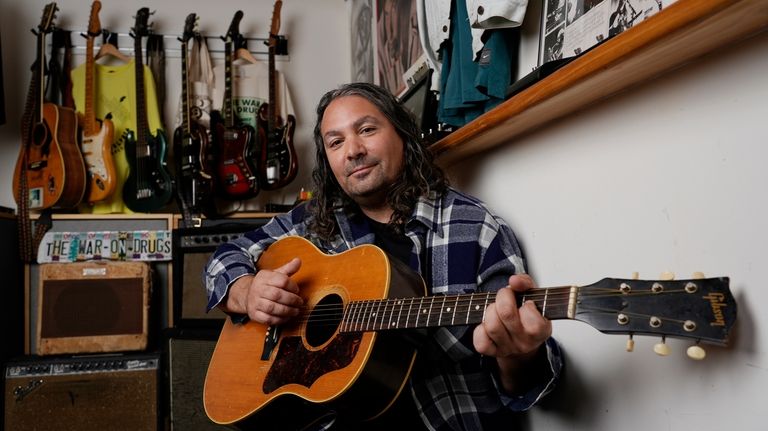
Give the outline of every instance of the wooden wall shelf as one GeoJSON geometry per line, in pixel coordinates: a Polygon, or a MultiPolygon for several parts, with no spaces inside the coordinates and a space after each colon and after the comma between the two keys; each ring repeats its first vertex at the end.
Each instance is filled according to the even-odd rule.
{"type": "Polygon", "coordinates": [[[552,121],[577,111],[589,105],[683,65],[698,57],[765,30],[768,25],[768,0],[679,0],[659,13],[587,52],[550,75],[429,147],[436,155],[438,163],[444,166],[452,164],[467,157],[509,142],[552,121]]]}

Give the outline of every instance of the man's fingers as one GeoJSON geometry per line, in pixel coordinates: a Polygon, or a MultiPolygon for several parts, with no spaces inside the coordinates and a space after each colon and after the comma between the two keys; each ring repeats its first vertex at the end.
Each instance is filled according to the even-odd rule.
{"type": "Polygon", "coordinates": [[[517,292],[524,292],[533,289],[537,286],[529,274],[520,274],[511,276],[510,276],[508,282],[508,286],[513,290],[517,292]]]}
{"type": "Polygon", "coordinates": [[[282,266],[278,268],[274,269],[274,271],[285,275],[290,276],[296,273],[299,269],[301,265],[301,261],[299,258],[295,258],[290,261],[282,266]]]}

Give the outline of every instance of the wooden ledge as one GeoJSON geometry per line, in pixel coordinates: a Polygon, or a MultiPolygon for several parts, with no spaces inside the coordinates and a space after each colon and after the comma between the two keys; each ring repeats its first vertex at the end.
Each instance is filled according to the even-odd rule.
{"type": "Polygon", "coordinates": [[[658,76],[703,55],[760,32],[768,27],[768,0],[679,0],[655,15],[589,51],[542,80],[504,102],[431,146],[439,164],[447,166],[478,153],[509,142],[554,120],[563,117],[588,105],[658,76]]]}

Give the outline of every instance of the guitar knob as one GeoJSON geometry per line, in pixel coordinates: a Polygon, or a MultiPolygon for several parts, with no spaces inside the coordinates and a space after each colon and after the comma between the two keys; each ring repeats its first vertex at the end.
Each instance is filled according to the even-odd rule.
{"type": "Polygon", "coordinates": [[[630,334],[626,344],[626,351],[629,352],[633,352],[635,343],[633,339],[633,336],[630,334]]]}
{"type": "Polygon", "coordinates": [[[693,272],[692,279],[704,279],[705,277],[704,273],[699,271],[693,272]]]}
{"type": "Polygon", "coordinates": [[[686,352],[688,357],[694,360],[702,360],[704,359],[706,355],[706,351],[701,347],[697,344],[689,347],[686,352]]]}
{"type": "Polygon", "coordinates": [[[662,272],[659,277],[660,280],[674,280],[675,276],[676,275],[672,272],[667,271],[663,272],[662,272]]]}
{"type": "Polygon", "coordinates": [[[660,356],[667,356],[670,354],[671,350],[669,346],[665,343],[665,338],[662,338],[662,342],[655,344],[653,349],[655,353],[659,355],[660,356]]]}

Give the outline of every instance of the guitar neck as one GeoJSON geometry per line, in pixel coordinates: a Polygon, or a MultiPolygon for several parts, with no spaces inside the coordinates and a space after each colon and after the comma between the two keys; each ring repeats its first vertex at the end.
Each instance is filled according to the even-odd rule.
{"type": "Polygon", "coordinates": [[[269,89],[268,118],[268,132],[275,131],[277,114],[276,105],[276,88],[275,55],[275,47],[277,42],[276,35],[270,35],[271,41],[268,51],[268,69],[269,89]]]}
{"type": "Polygon", "coordinates": [[[225,90],[223,102],[223,114],[226,128],[231,128],[235,125],[234,119],[232,102],[232,79],[233,81],[232,61],[233,41],[230,37],[225,44],[225,90]]]}
{"type": "Polygon", "coordinates": [[[181,45],[181,62],[182,66],[181,70],[182,78],[182,93],[181,97],[182,103],[182,127],[186,134],[191,133],[191,125],[190,121],[191,115],[189,105],[189,93],[188,70],[187,43],[185,40],[181,45]]]}
{"type": "Polygon", "coordinates": [[[44,96],[45,90],[44,80],[45,72],[45,65],[46,61],[45,54],[45,32],[39,32],[37,38],[38,42],[37,51],[37,69],[35,73],[37,74],[36,91],[38,98],[38,108],[35,112],[35,123],[39,123],[43,121],[43,106],[45,102],[44,96]]]}
{"type": "MultiPolygon", "coordinates": [[[[401,329],[411,329],[476,324],[482,322],[487,306],[494,301],[496,293],[475,293],[471,294],[436,296],[359,301],[352,302],[345,308],[339,332],[362,332],[401,329]]],[[[545,289],[538,289],[517,296],[518,304],[532,299],[544,317],[552,320],[572,318],[575,312],[578,287],[556,287],[545,289]]]]}
{"type": "Polygon", "coordinates": [[[148,124],[146,114],[145,89],[142,46],[142,36],[136,35],[134,43],[135,61],[136,104],[137,148],[137,156],[146,153],[140,148],[148,146],[147,142],[148,124]]]}
{"type": "Polygon", "coordinates": [[[84,132],[85,136],[92,136],[98,133],[98,128],[96,124],[95,105],[95,93],[94,89],[95,83],[95,64],[93,51],[94,49],[94,37],[89,35],[86,42],[85,87],[85,93],[84,132]]]}

